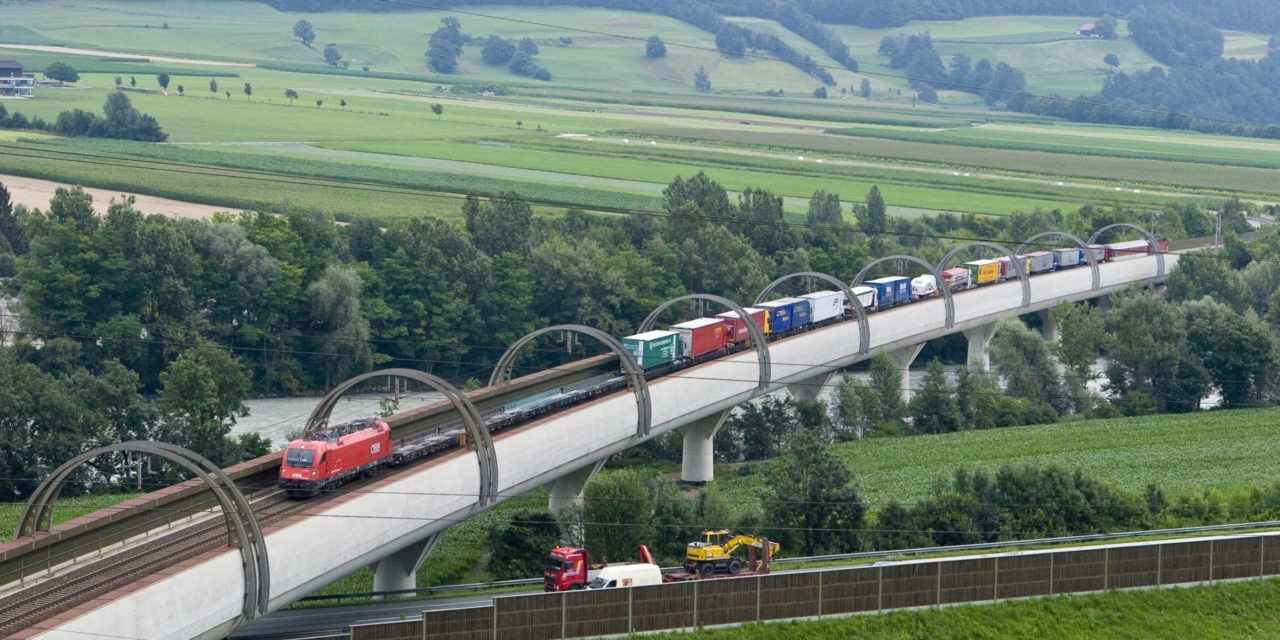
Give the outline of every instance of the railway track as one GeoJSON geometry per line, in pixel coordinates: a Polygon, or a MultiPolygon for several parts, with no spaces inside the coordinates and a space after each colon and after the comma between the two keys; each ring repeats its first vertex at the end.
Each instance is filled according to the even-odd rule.
{"type": "MultiPolygon", "coordinates": [[[[161,536],[154,540],[126,549],[0,599],[0,638],[14,633],[153,572],[228,544],[226,520],[219,513],[213,517],[161,536]]],[[[265,526],[304,508],[309,505],[289,501],[283,491],[271,490],[255,498],[252,507],[261,525],[265,526]]]]}

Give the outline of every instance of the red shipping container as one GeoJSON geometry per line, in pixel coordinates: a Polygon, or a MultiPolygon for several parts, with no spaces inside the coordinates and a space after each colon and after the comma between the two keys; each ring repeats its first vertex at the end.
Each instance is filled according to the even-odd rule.
{"type": "MultiPolygon", "coordinates": [[[[739,343],[749,341],[750,335],[747,324],[736,311],[730,311],[716,315],[716,317],[722,319],[726,328],[726,342],[731,343],[739,343]]],[[[750,318],[763,332],[765,328],[765,310],[756,308],[744,308],[750,318]]]]}
{"type": "Polygon", "coordinates": [[[728,332],[723,319],[713,318],[701,318],[670,326],[670,330],[679,333],[683,344],[685,357],[694,358],[724,348],[727,343],[728,332]]]}

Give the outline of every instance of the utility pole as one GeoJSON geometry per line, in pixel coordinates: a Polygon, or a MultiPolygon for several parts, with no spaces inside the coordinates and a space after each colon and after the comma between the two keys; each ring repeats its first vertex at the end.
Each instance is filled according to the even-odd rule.
{"type": "Polygon", "coordinates": [[[1214,247],[1220,247],[1222,243],[1222,219],[1221,210],[1218,210],[1215,215],[1214,245],[1214,247]]]}

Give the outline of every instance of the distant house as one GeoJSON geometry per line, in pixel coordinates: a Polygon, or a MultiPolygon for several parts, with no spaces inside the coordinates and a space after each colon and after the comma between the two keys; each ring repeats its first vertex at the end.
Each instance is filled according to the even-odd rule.
{"type": "Polygon", "coordinates": [[[34,74],[24,74],[22,65],[16,61],[8,60],[0,60],[0,98],[32,98],[35,81],[34,74]]]}
{"type": "Polygon", "coordinates": [[[1078,26],[1075,32],[1077,35],[1090,37],[1100,38],[1104,36],[1098,31],[1095,23],[1083,23],[1078,26]]]}

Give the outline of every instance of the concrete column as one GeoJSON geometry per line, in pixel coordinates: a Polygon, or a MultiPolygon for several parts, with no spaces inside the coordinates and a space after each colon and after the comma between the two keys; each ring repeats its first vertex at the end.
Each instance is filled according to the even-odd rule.
{"type": "Polygon", "coordinates": [[[816,400],[823,388],[827,386],[840,372],[833,370],[796,383],[790,383],[785,385],[793,398],[798,401],[811,401],[816,400]]]}
{"type": "Polygon", "coordinates": [[[911,396],[910,367],[923,347],[924,343],[923,343],[885,352],[894,362],[901,374],[902,386],[901,390],[903,402],[906,403],[910,401],[911,396]]]}
{"type": "Polygon", "coordinates": [[[971,369],[987,371],[990,367],[988,348],[991,340],[994,335],[996,327],[996,323],[992,323],[963,331],[968,343],[967,365],[971,369]]]}
{"type": "Polygon", "coordinates": [[[1059,328],[1057,324],[1051,316],[1048,309],[1037,312],[1041,322],[1041,331],[1043,339],[1048,342],[1057,342],[1060,338],[1059,328]]]}
{"type": "Polygon", "coordinates": [[[714,480],[714,454],[713,443],[714,437],[730,414],[731,409],[702,418],[684,427],[681,482],[694,485],[704,485],[714,480]]]}
{"type": "Polygon", "coordinates": [[[1112,303],[1109,295],[1105,296],[1101,296],[1095,299],[1095,305],[1101,316],[1104,315],[1112,309],[1112,303]]]}
{"type": "MultiPolygon", "coordinates": [[[[421,541],[412,544],[380,560],[373,565],[374,574],[373,591],[378,592],[416,589],[416,572],[437,544],[440,534],[436,533],[421,541]]],[[[406,597],[413,594],[405,594],[406,597]]]]}
{"type": "Polygon", "coordinates": [[[605,461],[602,460],[555,479],[549,487],[549,510],[553,512],[581,503],[585,486],[589,481],[602,467],[605,461]]]}

